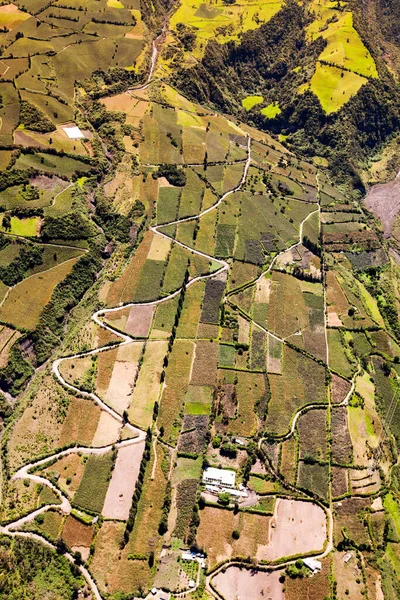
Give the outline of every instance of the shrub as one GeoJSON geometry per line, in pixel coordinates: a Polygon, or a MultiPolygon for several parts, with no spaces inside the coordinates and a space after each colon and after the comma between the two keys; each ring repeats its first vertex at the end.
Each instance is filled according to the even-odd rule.
{"type": "Polygon", "coordinates": [[[239,530],[234,530],[232,533],[232,537],[234,540],[238,540],[240,538],[240,534],[239,530]]]}
{"type": "Polygon", "coordinates": [[[51,122],[50,120],[46,118],[44,114],[33,105],[26,101],[20,101],[20,123],[24,125],[26,129],[31,130],[37,131],[43,133],[53,132],[56,128],[51,122]]]}
{"type": "Polygon", "coordinates": [[[184,187],[186,184],[186,174],[184,170],[180,167],[174,164],[164,164],[160,165],[157,172],[153,174],[153,178],[165,177],[171,185],[179,187],[184,187]]]}
{"type": "Polygon", "coordinates": [[[218,503],[222,505],[223,506],[228,506],[230,503],[230,494],[227,492],[220,492],[218,495],[218,503]]]}

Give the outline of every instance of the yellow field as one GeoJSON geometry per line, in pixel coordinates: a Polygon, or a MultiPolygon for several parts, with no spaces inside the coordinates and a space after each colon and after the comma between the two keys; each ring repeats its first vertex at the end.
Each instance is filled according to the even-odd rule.
{"type": "Polygon", "coordinates": [[[280,114],[281,110],[278,103],[275,102],[270,104],[266,107],[262,109],[261,108],[261,113],[268,118],[271,119],[280,114]]]}
{"type": "Polygon", "coordinates": [[[234,4],[227,5],[222,0],[218,0],[212,4],[205,3],[201,0],[183,0],[170,21],[170,29],[175,32],[177,24],[181,23],[196,28],[196,42],[194,50],[190,53],[199,60],[203,55],[206,43],[209,39],[215,39],[220,43],[225,43],[231,40],[238,40],[243,32],[258,28],[263,24],[269,21],[281,8],[284,3],[280,0],[261,0],[255,3],[250,0],[241,0],[234,4]]]}
{"type": "Polygon", "coordinates": [[[0,27],[6,27],[9,31],[17,27],[27,19],[31,18],[30,14],[26,12],[20,11],[16,5],[12,4],[8,4],[0,7],[0,27]]]}
{"type": "Polygon", "coordinates": [[[160,390],[160,378],[163,362],[167,349],[168,341],[153,341],[148,342],[144,358],[135,387],[131,402],[129,409],[129,419],[144,429],[151,425],[154,405],[158,398],[160,390]]]}
{"type": "Polygon", "coordinates": [[[353,25],[353,14],[349,11],[336,10],[336,5],[328,0],[313,0],[310,8],[314,14],[314,21],[307,27],[307,35],[310,42],[322,36],[328,43],[319,57],[315,73],[309,83],[300,86],[299,92],[303,93],[306,89],[310,89],[317,95],[325,112],[329,114],[338,110],[367,82],[367,78],[377,78],[378,74],[374,60],[353,25]]]}
{"type": "Polygon", "coordinates": [[[18,328],[29,330],[34,329],[40,314],[45,305],[49,302],[55,286],[69,274],[78,258],[65,262],[44,272],[32,276],[16,285],[10,292],[4,303],[0,309],[0,320],[13,325],[18,328]]]}
{"type": "Polygon", "coordinates": [[[328,114],[338,111],[352,96],[356,94],[363,85],[367,83],[367,79],[357,74],[334,67],[322,64],[317,62],[316,70],[309,84],[302,85],[299,91],[303,92],[309,89],[318,97],[324,110],[328,114]]]}
{"type": "Polygon", "coordinates": [[[147,259],[151,260],[162,261],[166,260],[170,251],[172,242],[171,240],[163,237],[158,236],[154,236],[147,256],[147,259]]]}
{"type": "MultiPolygon", "coordinates": [[[[32,237],[38,236],[38,232],[40,217],[33,217],[21,219],[17,217],[11,216],[11,226],[10,233],[14,235],[32,237]]],[[[4,232],[3,224],[1,227],[4,232]]]]}
{"type": "Polygon", "coordinates": [[[358,33],[353,26],[353,16],[351,12],[342,12],[326,7],[327,1],[315,0],[313,6],[316,18],[307,29],[308,37],[313,40],[320,36],[327,40],[327,46],[319,57],[319,59],[348,69],[363,76],[376,78],[378,76],[375,63],[371,55],[368,50],[364,45],[358,33]],[[337,20],[331,20],[334,16],[337,20]]]}
{"type": "Polygon", "coordinates": [[[242,105],[247,111],[254,107],[254,106],[263,102],[263,96],[260,96],[256,95],[254,96],[247,96],[246,98],[242,99],[242,105]]]}

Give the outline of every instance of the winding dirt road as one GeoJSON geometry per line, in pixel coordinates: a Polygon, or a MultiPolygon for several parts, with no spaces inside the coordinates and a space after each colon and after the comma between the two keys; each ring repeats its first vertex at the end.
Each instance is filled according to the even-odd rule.
{"type": "MultiPolygon", "coordinates": [[[[61,510],[65,514],[70,514],[71,506],[69,499],[54,485],[47,478],[31,473],[32,470],[54,460],[73,453],[93,454],[100,455],[106,453],[112,449],[142,442],[147,435],[144,431],[123,420],[122,416],[104,402],[99,396],[94,393],[84,391],[66,381],[60,373],[60,364],[66,359],[75,359],[98,354],[116,347],[134,342],[136,339],[113,328],[100,319],[109,313],[116,312],[131,306],[156,305],[166,302],[180,294],[182,287],[165,298],[146,303],[129,303],[122,306],[96,311],[92,316],[92,320],[99,326],[119,337],[122,341],[109,345],[57,359],[52,363],[52,372],[62,386],[77,395],[97,403],[101,409],[106,412],[123,426],[127,427],[135,437],[115,444],[99,448],[80,447],[76,446],[53,454],[45,458],[26,464],[13,474],[12,479],[29,479],[39,484],[46,485],[60,498],[61,504],[50,504],[42,507],[0,528],[0,533],[12,536],[18,536],[36,540],[56,550],[56,546],[37,533],[18,531],[21,527],[32,521],[39,515],[51,509],[61,510]]],[[[149,228],[155,233],[165,238],[172,239],[158,229],[162,227],[198,219],[215,209],[230,195],[240,190],[246,179],[251,162],[251,138],[248,136],[247,155],[242,177],[238,185],[221,196],[215,204],[197,215],[177,220],[161,226],[153,226],[149,228]]],[[[191,252],[221,265],[217,271],[207,274],[198,276],[189,280],[186,287],[192,285],[198,281],[214,277],[230,268],[226,261],[218,259],[190,247],[178,241],[174,242],[191,252]]],[[[88,571],[84,566],[80,564],[79,569],[90,587],[96,600],[103,600],[96,584],[88,571]]],[[[65,555],[70,562],[74,563],[74,558],[67,552],[65,555]]]]}
{"type": "MultiPolygon", "coordinates": [[[[92,320],[99,326],[119,337],[121,341],[114,344],[67,356],[55,360],[52,365],[54,375],[62,386],[77,395],[97,403],[100,408],[121,424],[121,428],[125,425],[135,437],[118,443],[100,448],[74,447],[66,449],[39,460],[31,462],[21,468],[13,475],[12,479],[28,479],[47,486],[60,498],[61,504],[50,504],[40,508],[23,517],[0,528],[0,533],[12,536],[28,537],[55,549],[55,545],[38,534],[28,532],[18,531],[22,526],[31,521],[38,515],[43,513],[51,508],[55,508],[68,515],[71,510],[70,500],[60,490],[44,477],[30,473],[33,469],[42,466],[51,461],[73,453],[95,454],[99,455],[108,452],[112,447],[117,448],[128,445],[142,442],[146,436],[145,432],[125,421],[121,415],[109,406],[97,394],[84,391],[66,381],[60,372],[60,365],[64,360],[81,358],[86,356],[95,355],[119,346],[135,342],[136,338],[120,332],[102,320],[107,314],[117,312],[128,307],[150,305],[155,306],[168,301],[181,293],[182,288],[180,288],[164,298],[144,303],[129,303],[112,308],[107,308],[96,311],[92,316],[92,320]]],[[[247,157],[239,184],[222,195],[215,204],[196,215],[172,221],[168,224],[151,226],[150,230],[156,234],[168,239],[173,239],[164,233],[160,229],[169,225],[174,225],[199,219],[214,210],[230,195],[241,190],[246,180],[251,161],[251,136],[247,137],[247,157]]],[[[208,274],[200,275],[189,280],[186,287],[190,286],[201,280],[215,277],[229,269],[229,265],[226,261],[213,257],[176,240],[174,242],[192,253],[217,263],[221,267],[216,271],[208,274]]],[[[319,211],[319,207],[301,222],[299,230],[299,241],[275,256],[267,270],[250,285],[252,285],[271,271],[279,255],[301,244],[302,238],[303,225],[311,215],[319,211]]],[[[90,587],[96,600],[103,599],[89,571],[81,564],[78,568],[90,587]]],[[[326,548],[319,558],[326,556],[332,550],[332,541],[333,521],[331,509],[325,509],[329,526],[329,538],[326,548]]],[[[293,434],[298,418],[302,412],[301,408],[294,416],[288,437],[293,434]]],[[[210,587],[210,575],[207,579],[207,589],[215,595],[210,587]]],[[[67,552],[66,558],[73,563],[75,559],[67,552]]],[[[228,301],[229,297],[225,296],[224,301],[228,301]]]]}

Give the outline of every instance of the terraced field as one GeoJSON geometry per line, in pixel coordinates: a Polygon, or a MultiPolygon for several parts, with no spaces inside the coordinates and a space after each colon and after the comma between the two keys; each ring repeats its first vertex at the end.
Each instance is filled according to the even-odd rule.
{"type": "MultiPolygon", "coordinates": [[[[336,184],[323,160],[299,158],[284,140],[182,95],[172,74],[210,56],[209,40],[230,49],[265,24],[276,23],[284,8],[279,2],[178,5],[168,12],[129,0],[72,1],[47,5],[38,0],[29,7],[0,6],[4,71],[0,89],[2,104],[2,216],[0,238],[0,417],[4,421],[2,500],[0,508],[0,541],[5,561],[26,544],[46,546],[62,567],[45,577],[45,560],[31,567],[35,577],[6,575],[7,591],[23,597],[76,587],[79,596],[100,600],[163,595],[199,600],[248,598],[330,598],[346,596],[395,599],[399,550],[398,384],[400,352],[397,313],[400,275],[395,256],[350,189],[336,184]],[[212,468],[235,483],[219,484],[212,468]],[[311,578],[306,558],[319,561],[311,578]]],[[[305,44],[324,38],[309,84],[327,113],[335,112],[370,79],[378,78],[374,58],[364,45],[347,3],[311,2],[305,44]]],[[[282,114],[280,103],[257,93],[238,98],[244,114],[260,114],[272,123],[282,114]]]]}

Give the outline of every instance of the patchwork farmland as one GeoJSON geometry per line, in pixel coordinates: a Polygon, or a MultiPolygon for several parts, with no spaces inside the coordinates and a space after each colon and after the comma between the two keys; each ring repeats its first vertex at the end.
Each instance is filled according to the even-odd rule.
{"type": "MultiPolygon", "coordinates": [[[[300,155],[284,136],[266,132],[265,121],[275,122],[286,109],[265,91],[247,94],[221,111],[213,98],[197,103],[186,72],[210,59],[212,44],[233,49],[269,23],[277,25],[290,4],[277,1],[190,3],[184,0],[170,9],[133,0],[68,0],[49,3],[36,0],[0,6],[1,49],[0,72],[0,416],[3,424],[0,523],[0,580],[17,555],[48,551],[54,563],[29,559],[4,588],[10,597],[89,598],[93,600],[117,600],[146,597],[199,600],[363,598],[396,600],[399,590],[396,575],[400,562],[399,386],[400,334],[398,323],[399,273],[397,246],[360,202],[360,195],[337,179],[327,160],[309,151],[300,155]]],[[[336,113],[371,80],[379,79],[379,64],[358,30],[357,14],[345,2],[311,1],[304,31],[304,49],[313,48],[315,62],[301,86],[293,69],[299,103],[312,92],[326,114],[336,113]]]]}

